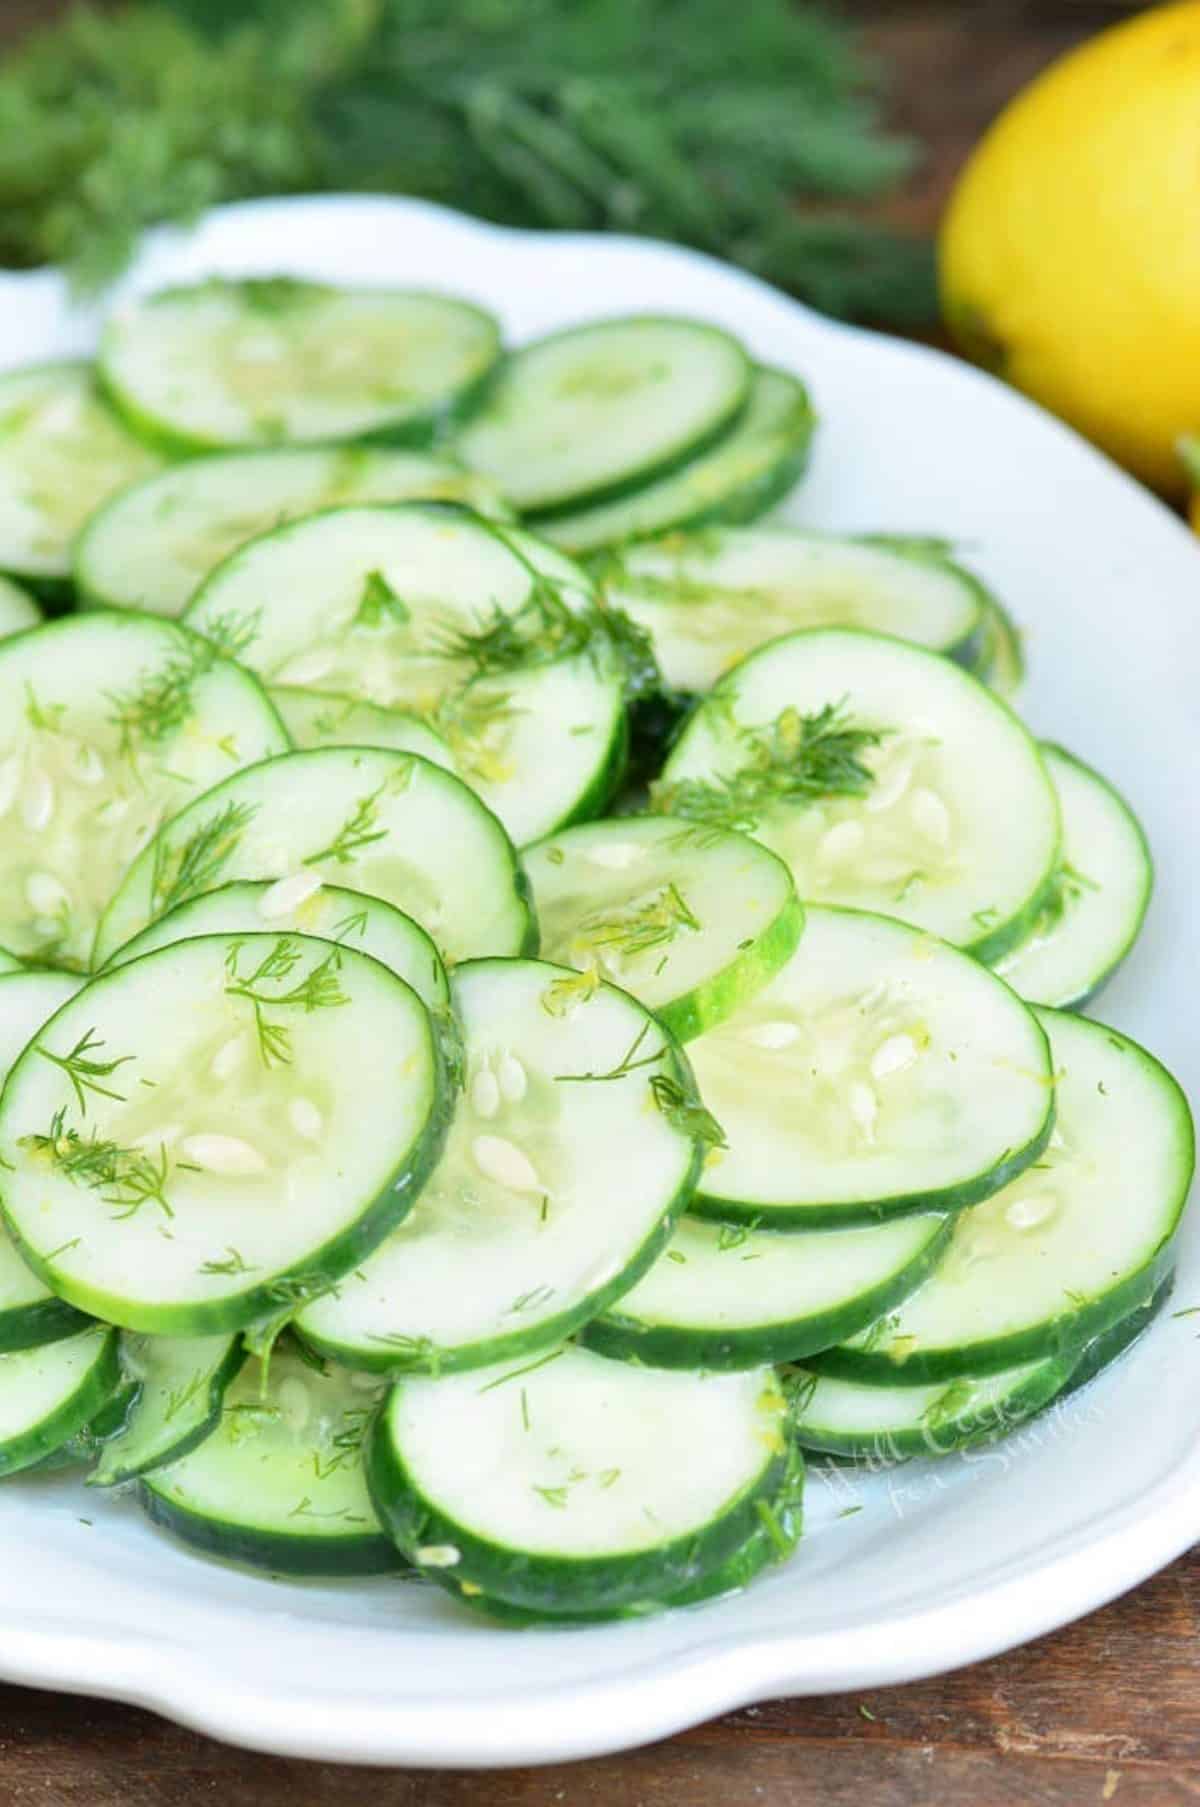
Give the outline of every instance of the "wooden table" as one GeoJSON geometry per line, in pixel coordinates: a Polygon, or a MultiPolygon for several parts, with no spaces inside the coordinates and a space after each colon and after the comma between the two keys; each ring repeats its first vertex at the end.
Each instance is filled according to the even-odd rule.
{"type": "MultiPolygon", "coordinates": [[[[832,1807],[961,1807],[1183,1804],[1200,1799],[1200,1555],[1198,1551],[1110,1608],[1021,1650],[939,1680],[852,1697],[777,1702],[737,1713],[637,1753],[590,1763],[508,1772],[363,1771],[263,1757],[231,1749],[130,1707],[0,1687],[0,1807],[275,1807],[469,1807],[832,1807]]],[[[926,164],[884,213],[912,230],[932,230],[954,173],[983,126],[1008,96],[1058,52],[1124,9],[1102,0],[954,0],[942,5],[860,0],[849,8],[865,22],[872,46],[895,72],[896,118],[930,146],[926,164]]],[[[47,15],[47,0],[0,0],[0,35],[47,15]]]]}

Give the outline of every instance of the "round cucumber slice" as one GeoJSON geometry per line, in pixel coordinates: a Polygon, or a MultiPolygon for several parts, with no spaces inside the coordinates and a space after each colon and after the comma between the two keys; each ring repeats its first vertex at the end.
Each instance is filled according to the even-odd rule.
{"type": "Polygon", "coordinates": [[[632,998],[604,984],[580,996],[575,975],[538,961],[479,961],[457,969],[452,992],[464,1039],[464,1092],[442,1158],[409,1219],[331,1295],[318,1300],[296,1320],[302,1336],[321,1352],[361,1368],[438,1373],[477,1367],[553,1347],[631,1286],[654,1263],[695,1183],[703,1150],[689,1123],[690,1075],[670,1037],[632,998]]]}
{"type": "Polygon", "coordinates": [[[153,1521],[205,1553],[276,1574],[320,1576],[386,1573],[404,1566],[396,1547],[382,1531],[367,1492],[360,1446],[382,1389],[378,1382],[362,1375],[322,1368],[284,1345],[273,1350],[268,1364],[251,1358],[228,1390],[218,1426],[191,1452],[142,1479],[141,1503],[153,1521]]]}
{"type": "Polygon", "coordinates": [[[1061,1008],[1078,1006],[1095,993],[1129,952],[1141,929],[1154,879],[1150,851],[1139,822],[1113,787],[1091,768],[1056,746],[1043,744],[1042,753],[1059,799],[1063,825],[1062,858],[1052,894],[1028,937],[995,964],[997,972],[1021,995],[1034,1003],[1061,1008]]]}
{"type": "Polygon", "coordinates": [[[470,790],[451,774],[414,755],[378,749],[328,748],[294,753],[256,765],[213,789],[179,812],[131,867],[97,931],[94,960],[101,967],[123,945],[169,910],[233,879],[287,880],[311,873],[403,907],[430,934],[445,958],[452,961],[482,954],[527,952],[537,935],[516,855],[500,824],[470,790]]]}
{"type": "Polygon", "coordinates": [[[91,366],[83,361],[62,361],[23,367],[0,374],[0,570],[32,583],[41,592],[57,601],[69,596],[72,541],[85,520],[110,494],[158,467],[160,458],[131,434],[96,390],[91,366]]]}
{"type": "MultiPolygon", "coordinates": [[[[5,1230],[0,1229],[0,1351],[33,1348],[78,1333],[89,1320],[43,1285],[17,1251],[5,1230]]],[[[17,1059],[44,1023],[79,990],[82,980],[65,973],[18,970],[0,975],[0,1088],[17,1059]]]]}
{"type": "Polygon", "coordinates": [[[806,901],[847,905],[898,917],[988,959],[997,957],[1022,938],[1038,914],[1054,876],[1061,841],[1057,799],[1035,743],[1013,714],[986,688],[952,662],[893,638],[847,629],[817,629],[780,638],[741,661],[694,711],[667,762],[656,800],[664,811],[749,830],[786,859],[806,901]]]}
{"type": "Polygon", "coordinates": [[[256,680],[197,635],[149,617],[98,615],[68,617],[0,643],[0,847],[7,878],[0,904],[0,944],[36,963],[82,968],[88,963],[97,923],[132,860],[183,802],[243,766],[286,749],[286,733],[256,680]]]}
{"type": "Polygon", "coordinates": [[[785,497],[804,474],[817,418],[804,385],[790,373],[758,365],[753,371],[746,407],[734,425],[716,444],[689,459],[679,470],[647,483],[617,500],[553,516],[540,527],[545,536],[577,555],[671,531],[753,521],[785,497]]]}
{"type": "Polygon", "coordinates": [[[702,1577],[662,1597],[638,1600],[604,1610],[556,1612],[518,1607],[485,1594],[469,1583],[455,1584],[452,1571],[443,1571],[440,1581],[470,1609],[510,1628],[559,1627],[637,1619],[666,1610],[682,1609],[741,1592],[763,1572],[791,1556],[802,1533],[805,1466],[800,1446],[790,1443],[788,1466],[773,1499],[759,1501],[759,1523],[739,1548],[719,1566],[702,1577]]]}
{"type": "MultiPolygon", "coordinates": [[[[413,505],[335,510],[291,524],[247,546],[213,574],[187,611],[186,620],[201,632],[218,631],[232,620],[247,624],[239,636],[240,656],[272,686],[321,689],[391,710],[405,705],[430,718],[460,774],[492,808],[519,845],[604,805],[621,773],[626,742],[623,672],[583,574],[550,548],[462,512],[413,505]]],[[[371,720],[360,715],[335,732],[343,742],[353,732],[372,745],[371,720]]],[[[321,717],[331,727],[337,718],[325,702],[321,717]]],[[[396,740],[386,716],[384,745],[396,740]]]]}
{"type": "Polygon", "coordinates": [[[736,661],[778,636],[806,628],[840,625],[888,633],[969,664],[979,636],[984,601],[978,584],[948,560],[904,548],[769,526],[677,534],[615,552],[600,568],[605,601],[620,608],[649,633],[666,689],[675,693],[705,693],[736,661]]]}
{"type": "Polygon", "coordinates": [[[1054,1086],[1047,1039],[1036,1019],[1008,988],[969,957],[899,922],[858,912],[811,907],[799,949],[767,985],[689,1047],[702,1096],[725,1132],[728,1146],[712,1151],[692,1211],[733,1223],[795,1229],[846,1226],[910,1212],[957,1210],[986,1197],[1038,1159],[1052,1130],[1054,1086]]]}
{"type": "Polygon", "coordinates": [[[707,323],[679,317],[636,315],[606,319],[555,333],[518,349],[500,368],[478,412],[459,437],[458,449],[468,464],[490,477],[521,512],[549,515],[620,495],[673,468],[720,438],[734,423],[747,401],[751,368],[743,348],[731,335],[707,323]]]}
{"type": "Polygon", "coordinates": [[[1172,1289],[1170,1275],[1149,1300],[1083,1346],[988,1375],[917,1385],[842,1380],[799,1369],[792,1376],[793,1423],[796,1440],[805,1448],[865,1460],[877,1467],[912,1457],[938,1457],[1003,1435],[1048,1405],[1064,1399],[1097,1376],[1132,1345],[1161,1310],[1172,1289]]]}
{"type": "Polygon", "coordinates": [[[1046,1152],[1030,1172],[957,1220],[949,1248],[937,1272],[898,1307],[862,1334],[810,1361],[821,1373],[849,1379],[921,1383],[989,1373],[1079,1348],[1151,1297],[1170,1266],[1172,1242],[1195,1166],[1193,1126],[1186,1100],[1173,1078],[1145,1050],[1110,1028],[1063,1013],[1038,1012],[1050,1038],[1058,1074],[1056,1127],[1046,1152]]]}
{"type": "Polygon", "coordinates": [[[238,657],[272,686],[321,691],[391,709],[408,708],[430,716],[446,696],[481,678],[500,676],[586,648],[601,632],[593,585],[576,564],[532,536],[454,507],[409,503],[338,508],[291,522],[248,543],[214,570],[190,602],[185,618],[192,628],[226,642],[236,634],[238,657]]]}
{"type": "Polygon", "coordinates": [[[116,1332],[97,1324],[43,1347],[23,1349],[0,1354],[0,1475],[9,1475],[41,1464],[79,1434],[121,1384],[116,1332]]]}
{"type": "Polygon", "coordinates": [[[922,1385],[862,1384],[799,1369],[793,1377],[794,1435],[805,1449],[862,1459],[882,1467],[910,1457],[938,1457],[1000,1437],[1040,1410],[1061,1393],[1071,1377],[1075,1356],[1065,1352],[984,1376],[922,1385]]]}
{"type": "Polygon", "coordinates": [[[795,1360],[854,1334],[913,1291],[934,1268],[950,1236],[950,1221],[939,1216],[912,1216],[866,1228],[805,1233],[750,1230],[748,1226],[719,1225],[688,1215],[677,1224],[668,1248],[643,1279],[583,1330],[583,1343],[604,1355],[675,1368],[718,1371],[795,1360]]]}
{"type": "Polygon", "coordinates": [[[632,816],[576,827],[527,849],[526,868],[534,893],[545,955],[595,978],[603,977],[631,992],[681,1040],[693,1038],[728,1015],[777,971],[797,947],[805,917],[784,864],[746,836],[704,829],[670,818],[632,816]]]}
{"type": "Polygon", "coordinates": [[[484,478],[446,457],[388,448],[356,445],[333,448],[281,448],[194,458],[160,472],[120,492],[90,518],[74,546],[75,585],[83,604],[174,616],[182,612],[199,583],[237,548],[290,520],[333,507],[419,498],[463,503],[485,514],[504,512],[497,492],[484,478]]]}
{"type": "Polygon", "coordinates": [[[278,685],[267,692],[295,745],[302,749],[330,746],[371,746],[415,753],[448,770],[455,770],[453,755],[445,740],[420,717],[408,711],[376,706],[350,697],[278,685]]]}
{"type": "Polygon", "coordinates": [[[22,587],[0,575],[0,639],[41,624],[43,616],[34,599],[22,587]]]}
{"type": "Polygon", "coordinates": [[[230,1334],[204,1337],[148,1337],[122,1331],[119,1346],[121,1372],[132,1392],[119,1424],[106,1435],[97,1436],[97,1458],[88,1482],[98,1486],[112,1486],[174,1461],[204,1440],[219,1424],[225,1392],[244,1364],[245,1354],[240,1337],[230,1334]]]}
{"type": "Polygon", "coordinates": [[[122,309],[111,318],[102,337],[99,366],[106,389],[138,431],[176,451],[188,452],[289,442],[330,442],[373,438],[419,444],[469,404],[499,354],[499,331],[493,316],[459,298],[414,290],[334,288],[282,276],[238,281],[213,279],[194,286],[163,290],[122,309]]]}
{"type": "Polygon", "coordinates": [[[376,1424],[367,1449],[367,1474],[377,1512],[405,1554],[429,1577],[460,1589],[464,1581],[513,1606],[556,1612],[609,1609],[639,1599],[659,1599],[706,1577],[742,1546],[777,1493],[789,1466],[785,1401],[772,1370],[703,1377],[610,1362],[586,1350],[568,1346],[538,1362],[434,1379],[408,1378],[396,1384],[376,1424]]]}
{"type": "Polygon", "coordinates": [[[410,985],[432,1014],[445,1016],[450,1007],[449,982],[434,942],[414,920],[382,899],[321,882],[313,872],[305,872],[275,881],[236,881],[207,892],[165,914],[109,957],[110,969],[162,947],[200,936],[284,932],[310,936],[349,947],[378,960],[410,985]]]}
{"type": "Polygon", "coordinates": [[[96,978],[52,1017],[17,1062],[0,1098],[0,1147],[9,1163],[2,1200],[9,1227],[35,1273],[70,1303],[125,1328],[153,1334],[198,1335],[237,1329],[313,1297],[355,1266],[407,1212],[440,1152],[449,1112],[449,1088],[431,1019],[413,991],[380,963],[347,948],[295,935],[211,936],[177,943],[96,978]]]}

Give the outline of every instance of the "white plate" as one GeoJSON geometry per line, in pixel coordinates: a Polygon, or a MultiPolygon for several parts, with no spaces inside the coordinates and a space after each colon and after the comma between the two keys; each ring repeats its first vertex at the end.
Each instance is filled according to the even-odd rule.
{"type": "MultiPolygon", "coordinates": [[[[1067,1406],[975,1456],[811,1486],[808,1535],[794,1560],[739,1598],[646,1622],[589,1630],[513,1633],[470,1621],[433,1591],[389,1582],[297,1586],[253,1578],[187,1554],[143,1523],[133,1501],[89,1494],[68,1479],[17,1478],[0,1488],[0,1672],[10,1679],[134,1700],[225,1738],[282,1753],[381,1763],[493,1766],[580,1757],[632,1746],[762,1696],[859,1688],[915,1678],[994,1653],[1100,1605],[1174,1557],[1200,1534],[1200,1389],[1195,1319],[1164,1318],[1130,1360],[1067,1406]]],[[[497,311],[514,340],[601,312],[684,310],[728,324],[763,358],[793,368],[811,382],[822,418],[814,467],[789,512],[810,525],[950,533],[1028,628],[1030,721],[1112,775],[1142,815],[1157,857],[1158,886],[1145,936],[1103,1000],[1102,1011],[1170,1063],[1194,1098],[1200,1089],[1197,983],[1200,950],[1200,551],[1176,519],[1075,436],[998,384],[935,352],[831,324],[731,268],[684,251],[628,239],[502,232],[425,205],[357,197],[243,205],[212,215],[194,235],[158,235],[132,279],[137,290],[210,273],[289,273],[335,280],[430,284],[473,296],[497,311]]],[[[69,310],[57,278],[41,274],[0,279],[0,363],[14,363],[90,346],[95,323],[69,310]]],[[[1176,1307],[1200,1303],[1200,1219],[1184,1234],[1176,1307]]]]}

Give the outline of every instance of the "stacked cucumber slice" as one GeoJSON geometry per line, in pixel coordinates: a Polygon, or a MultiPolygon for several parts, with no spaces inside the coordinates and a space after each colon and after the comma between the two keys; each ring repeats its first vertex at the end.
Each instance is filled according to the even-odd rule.
{"type": "Polygon", "coordinates": [[[0,586],[0,1473],[73,1463],[195,1550],[278,1574],[345,1576],[408,1570],[497,1624],[603,1622],[719,1597],[789,1554],[800,1536],[805,1449],[872,1463],[948,1454],[994,1436],[1084,1384],[1135,1341],[1165,1301],[1194,1154],[1189,1108],[1166,1070],[1127,1037],[1073,1014],[1133,947],[1150,897],[1151,859],[1135,815],[1103,776],[1030,734],[1008,705],[1023,666],[1012,618],[940,540],[755,524],[802,473],[815,421],[805,388],[711,323],[658,315],[589,322],[503,355],[491,316],[455,297],[264,279],[209,283],[140,301],[108,324],[98,365],[48,365],[0,379],[0,568],[80,612],[48,624],[18,582],[0,586]]]}

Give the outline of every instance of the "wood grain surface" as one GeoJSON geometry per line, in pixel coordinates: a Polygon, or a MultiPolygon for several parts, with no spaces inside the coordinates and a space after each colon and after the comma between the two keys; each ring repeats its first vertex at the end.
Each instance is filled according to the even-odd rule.
{"type": "MultiPolygon", "coordinates": [[[[232,1749],[131,1707],[0,1686],[0,1807],[380,1807],[917,1807],[1105,1807],[1170,1807],[1200,1800],[1200,1551],[1098,1614],[1021,1650],[937,1680],[860,1695],[774,1702],[739,1712],[638,1752],[594,1762],[506,1772],[372,1771],[278,1759],[232,1749]]],[[[905,189],[885,205],[886,216],[914,231],[932,231],[956,170],[978,133],[1012,93],[1064,48],[1129,8],[1102,0],[949,0],[942,5],[860,0],[846,8],[864,23],[872,48],[893,73],[894,117],[929,146],[925,163],[905,189]]],[[[0,0],[0,40],[61,10],[52,0],[0,0]]]]}

